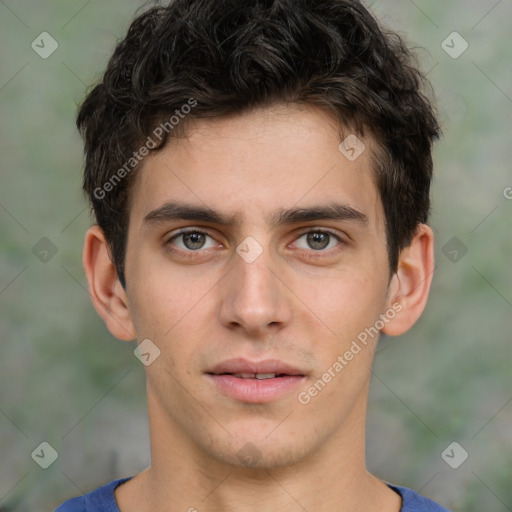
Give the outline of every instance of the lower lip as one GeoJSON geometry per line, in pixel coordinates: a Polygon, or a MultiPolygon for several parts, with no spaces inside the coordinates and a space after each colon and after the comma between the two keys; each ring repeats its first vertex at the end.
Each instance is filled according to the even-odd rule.
{"type": "Polygon", "coordinates": [[[240,401],[251,403],[262,403],[271,401],[277,399],[290,392],[305,382],[305,376],[286,376],[267,379],[246,379],[235,377],[232,375],[219,375],[207,374],[207,376],[217,387],[223,394],[240,401]]]}

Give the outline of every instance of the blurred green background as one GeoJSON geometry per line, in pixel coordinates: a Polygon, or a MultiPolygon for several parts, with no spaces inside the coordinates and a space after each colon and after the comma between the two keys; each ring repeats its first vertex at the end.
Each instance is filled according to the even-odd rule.
{"type": "MultiPolygon", "coordinates": [[[[87,492],[117,477],[135,475],[150,464],[143,367],[133,354],[134,344],[114,340],[90,304],[81,258],[83,237],[91,221],[81,189],[82,145],[73,125],[77,106],[84,97],[86,87],[99,79],[118,38],[123,36],[140,2],[132,0],[98,1],[0,1],[0,160],[2,185],[0,190],[1,254],[0,292],[2,347],[0,378],[0,512],[52,510],[65,499],[87,492]],[[47,470],[38,466],[30,455],[43,440],[55,448],[59,457],[47,470]],[[30,45],[44,31],[57,41],[58,49],[44,60],[30,45]]],[[[511,1],[388,0],[368,3],[385,25],[398,30],[417,51],[421,63],[436,92],[445,137],[436,149],[432,225],[436,234],[436,270],[429,303],[419,323],[401,338],[382,339],[376,360],[369,404],[367,458],[369,470],[389,482],[406,485],[456,511],[512,511],[512,454],[511,315],[512,311],[511,240],[512,185],[511,160],[512,69],[510,47],[511,1]],[[454,441],[470,456],[455,470],[440,455],[454,441]],[[470,46],[461,56],[452,58],[463,42],[448,35],[456,30],[470,46]]]]}

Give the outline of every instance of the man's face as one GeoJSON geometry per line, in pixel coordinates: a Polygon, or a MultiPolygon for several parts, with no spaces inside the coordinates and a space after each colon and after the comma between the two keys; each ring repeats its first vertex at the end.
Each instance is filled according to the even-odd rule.
{"type": "Polygon", "coordinates": [[[203,454],[234,465],[244,461],[257,467],[277,467],[319,454],[332,440],[343,438],[364,416],[370,369],[377,337],[369,338],[349,360],[343,357],[361,332],[373,326],[388,307],[388,267],[383,209],[371,170],[370,149],[373,141],[365,139],[366,150],[352,162],[338,148],[340,141],[337,125],[323,110],[295,106],[274,107],[228,118],[194,121],[187,138],[175,140],[145,161],[133,190],[126,260],[127,301],[139,342],[149,338],[162,352],[146,369],[149,405],[154,428],[170,431],[203,454]],[[255,363],[271,359],[283,362],[302,376],[247,380],[231,375],[219,376],[218,364],[238,358],[255,363]],[[186,205],[235,220],[232,226],[209,217],[182,219],[171,216],[172,208],[156,211],[168,203],[186,205]],[[338,218],[285,216],[280,213],[324,208],[338,204],[338,218]],[[316,392],[309,390],[320,379],[316,392]],[[330,367],[331,378],[322,377],[330,367]],[[183,228],[192,233],[178,235],[183,228]]]}

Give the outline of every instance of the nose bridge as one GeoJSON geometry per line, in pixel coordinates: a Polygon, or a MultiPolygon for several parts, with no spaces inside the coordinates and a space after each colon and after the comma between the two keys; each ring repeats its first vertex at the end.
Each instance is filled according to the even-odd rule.
{"type": "Polygon", "coordinates": [[[267,329],[269,325],[287,323],[290,311],[283,285],[276,275],[275,262],[268,241],[263,242],[260,236],[261,244],[252,237],[247,237],[237,248],[232,263],[233,267],[227,278],[224,288],[223,301],[221,307],[221,320],[227,326],[239,325],[247,331],[257,333],[267,329]]]}

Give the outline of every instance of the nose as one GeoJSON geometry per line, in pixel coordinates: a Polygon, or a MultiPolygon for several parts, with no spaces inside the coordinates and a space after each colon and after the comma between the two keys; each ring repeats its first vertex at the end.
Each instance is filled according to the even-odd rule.
{"type": "Polygon", "coordinates": [[[292,309],[290,304],[291,292],[286,286],[268,248],[264,248],[262,253],[253,261],[247,260],[238,254],[234,254],[232,268],[228,273],[222,283],[222,300],[219,313],[221,324],[230,329],[239,329],[252,336],[259,336],[275,332],[281,329],[290,322],[292,309]]]}

